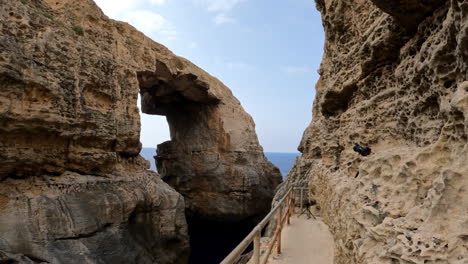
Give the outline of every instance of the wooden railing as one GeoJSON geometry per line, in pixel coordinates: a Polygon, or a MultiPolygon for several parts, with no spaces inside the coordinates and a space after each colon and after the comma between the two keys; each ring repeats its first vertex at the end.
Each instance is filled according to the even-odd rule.
{"type": "Polygon", "coordinates": [[[283,197],[279,202],[269,213],[247,236],[220,264],[232,264],[236,263],[243,253],[252,242],[254,243],[253,253],[252,258],[250,263],[257,264],[263,264],[267,263],[269,257],[276,243],[277,254],[281,254],[281,234],[285,221],[289,226],[291,215],[295,207],[294,202],[294,189],[290,187],[283,197]],[[262,259],[261,260],[260,249],[261,244],[260,240],[262,231],[276,213],[277,217],[277,223],[275,232],[268,245],[267,250],[262,259]]]}

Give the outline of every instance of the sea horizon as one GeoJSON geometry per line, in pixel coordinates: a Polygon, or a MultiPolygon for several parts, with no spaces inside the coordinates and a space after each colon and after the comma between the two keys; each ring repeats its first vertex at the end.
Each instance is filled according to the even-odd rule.
{"type": "MultiPolygon", "coordinates": [[[[299,152],[274,152],[270,151],[268,152],[264,152],[267,159],[277,167],[279,168],[281,173],[284,180],[292,167],[293,167],[296,158],[302,154],[299,152]]],[[[145,159],[149,161],[151,165],[150,169],[157,172],[154,157],[156,154],[156,148],[147,147],[143,147],[140,153],[145,159]]]]}

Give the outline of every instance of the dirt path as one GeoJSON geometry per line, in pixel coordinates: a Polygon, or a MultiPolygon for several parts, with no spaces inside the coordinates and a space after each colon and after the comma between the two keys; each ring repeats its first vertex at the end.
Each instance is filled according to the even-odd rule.
{"type": "Polygon", "coordinates": [[[293,216],[291,219],[291,225],[285,227],[282,233],[282,254],[278,257],[274,252],[270,258],[269,264],[333,264],[334,250],[334,243],[333,238],[326,225],[318,218],[315,221],[313,218],[309,219],[304,216],[293,216]]]}

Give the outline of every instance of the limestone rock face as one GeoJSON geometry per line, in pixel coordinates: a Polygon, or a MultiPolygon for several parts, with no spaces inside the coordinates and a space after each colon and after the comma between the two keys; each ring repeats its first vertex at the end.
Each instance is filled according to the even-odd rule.
{"type": "Polygon", "coordinates": [[[32,177],[22,180],[8,179],[1,183],[0,247],[0,251],[14,253],[20,256],[0,256],[0,260],[11,259],[27,263],[26,261],[56,263],[186,263],[188,256],[187,252],[188,247],[187,226],[184,213],[185,208],[183,198],[154,174],[145,172],[129,177],[112,177],[88,176],[66,173],[58,177],[43,176],[38,178],[32,177]]]}
{"type": "Polygon", "coordinates": [[[313,106],[313,120],[305,132],[299,147],[302,154],[287,178],[287,182],[309,186],[309,198],[316,203],[335,238],[335,263],[360,263],[450,263],[468,263],[468,62],[468,1],[372,1],[316,0],[317,6],[321,13],[326,35],[324,55],[319,72],[321,76],[316,86],[317,95],[313,106]],[[373,153],[365,158],[352,150],[354,143],[370,146],[373,153]]]}
{"type": "Polygon", "coordinates": [[[108,19],[91,0],[31,1],[14,1],[0,0],[0,261],[9,259],[22,262],[81,263],[186,263],[189,249],[185,204],[195,212],[215,218],[234,216],[240,218],[258,216],[269,209],[268,200],[281,179],[279,171],[265,159],[256,137],[252,120],[232,94],[222,83],[185,59],[176,56],[163,46],[151,40],[127,24],[108,19]],[[156,174],[146,170],[149,165],[139,154],[141,147],[139,140],[140,122],[136,100],[141,90],[143,110],[148,113],[166,115],[169,121],[173,140],[161,146],[160,164],[166,181],[182,192],[186,200],[156,174]]]}
{"type": "Polygon", "coordinates": [[[156,56],[174,56],[163,47],[151,41],[128,25],[107,19],[92,1],[87,1],[37,1],[1,1],[0,11],[0,181],[0,238],[0,261],[15,260],[21,262],[80,263],[184,263],[188,260],[189,244],[183,197],[166,184],[154,173],[146,171],[147,162],[138,156],[141,147],[139,141],[140,122],[137,105],[138,89],[137,70],[156,61],[156,56]],[[146,47],[154,56],[136,56],[146,47]],[[79,27],[86,31],[81,36],[79,27]]]}

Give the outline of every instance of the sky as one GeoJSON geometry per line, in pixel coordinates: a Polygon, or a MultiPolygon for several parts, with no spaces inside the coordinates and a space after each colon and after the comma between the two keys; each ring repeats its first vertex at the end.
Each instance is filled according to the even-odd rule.
{"type": "MultiPolygon", "coordinates": [[[[184,57],[219,79],[232,90],[246,111],[253,117],[260,142],[266,152],[296,152],[304,130],[309,125],[312,115],[312,105],[315,94],[315,84],[319,76],[317,72],[323,53],[324,34],[319,12],[315,9],[315,0],[95,0],[104,12],[111,18],[129,23],[157,42],[164,45],[177,55],[184,57]]],[[[141,134],[141,141],[144,147],[153,147],[170,139],[165,117],[141,114],[142,129],[141,134]]]]}

